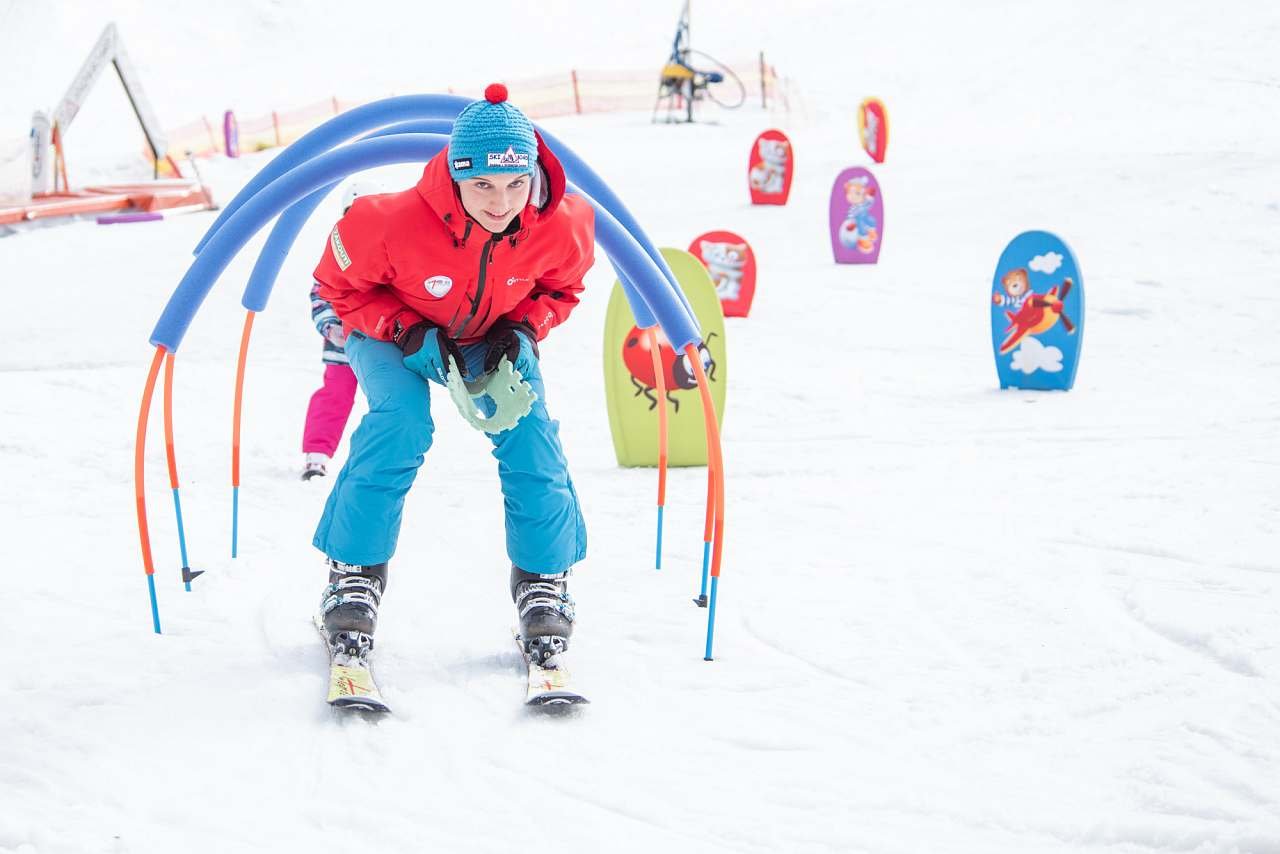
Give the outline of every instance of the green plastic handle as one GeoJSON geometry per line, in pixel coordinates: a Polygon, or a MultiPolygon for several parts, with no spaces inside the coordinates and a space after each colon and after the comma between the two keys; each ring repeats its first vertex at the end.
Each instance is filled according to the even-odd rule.
{"type": "Polygon", "coordinates": [[[537,395],[505,355],[494,371],[478,380],[470,383],[465,382],[455,359],[450,355],[449,360],[450,366],[446,383],[450,396],[461,415],[472,427],[487,433],[500,433],[513,427],[530,412],[537,395]],[[495,405],[494,415],[486,417],[476,409],[473,399],[488,395],[495,405]]]}

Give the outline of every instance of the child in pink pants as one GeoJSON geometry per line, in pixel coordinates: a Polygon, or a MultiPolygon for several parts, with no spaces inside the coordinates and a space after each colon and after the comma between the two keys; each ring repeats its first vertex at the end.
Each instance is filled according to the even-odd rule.
{"type": "Polygon", "coordinates": [[[339,444],[352,408],[357,387],[357,381],[344,349],[345,341],[342,325],[329,303],[318,296],[318,282],[311,290],[312,318],[324,340],[322,359],[325,364],[323,386],[312,395],[307,411],[303,439],[304,465],[302,480],[327,475],[327,467],[339,444]]]}
{"type": "MultiPolygon", "coordinates": [[[[323,386],[312,395],[307,412],[303,438],[304,466],[302,480],[327,475],[327,467],[339,444],[352,408],[357,387],[356,376],[349,366],[342,323],[330,304],[319,296],[320,283],[314,282],[311,292],[311,319],[324,339],[322,359],[325,364],[323,386]]],[[[357,181],[347,186],[342,193],[341,206],[344,217],[358,196],[381,193],[378,184],[366,181],[357,181]]]]}

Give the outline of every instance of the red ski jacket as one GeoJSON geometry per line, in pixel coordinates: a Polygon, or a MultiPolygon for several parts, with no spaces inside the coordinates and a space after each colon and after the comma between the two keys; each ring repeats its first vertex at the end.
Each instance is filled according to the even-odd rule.
{"type": "Polygon", "coordinates": [[[479,340],[494,322],[501,318],[529,323],[541,341],[551,328],[563,322],[578,303],[583,277],[594,261],[594,211],[582,197],[565,195],[566,180],[562,166],[538,137],[538,157],[543,170],[546,201],[539,207],[533,198],[508,234],[491,234],[465,214],[449,172],[446,149],[429,161],[416,187],[396,193],[360,197],[331,231],[328,246],[313,276],[321,284],[319,295],[331,304],[348,331],[356,329],[373,338],[390,341],[397,325],[406,328],[424,319],[444,329],[448,336],[464,344],[479,340]]]}

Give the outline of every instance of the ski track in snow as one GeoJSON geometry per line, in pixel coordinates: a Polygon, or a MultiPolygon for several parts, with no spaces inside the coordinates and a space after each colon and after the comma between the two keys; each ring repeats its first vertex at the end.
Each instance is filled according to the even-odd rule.
{"type": "MultiPolygon", "coordinates": [[[[146,448],[147,507],[164,635],[152,634],[134,514],[133,441],[151,328],[212,214],[106,229],[84,222],[0,239],[10,320],[0,366],[0,519],[11,549],[9,631],[18,649],[0,689],[0,853],[9,854],[308,851],[917,852],[1280,854],[1280,520],[1276,306],[1280,123],[1273,119],[1280,13],[1255,5],[1248,22],[1186,2],[1086,3],[1065,10],[999,0],[900,8],[801,0],[794,19],[770,17],[768,51],[798,82],[790,119],[748,108],[693,127],[651,125],[647,114],[592,115],[546,122],[608,180],[659,245],[684,246],[702,230],[732,228],[753,243],[761,276],[751,318],[728,320],[727,539],[713,664],[702,661],[706,613],[691,603],[699,585],[705,471],[670,472],[663,571],[652,569],[654,472],[616,467],[600,383],[600,333],[613,275],[601,258],[575,316],[542,347],[549,394],[587,517],[591,553],[571,584],[580,612],[571,665],[592,705],[559,720],[527,714],[507,592],[500,495],[485,440],[451,417],[446,396],[435,395],[436,442],[412,492],[381,615],[375,670],[394,715],[376,720],[337,714],[324,705],[325,655],[310,619],[325,577],[310,537],[331,481],[297,481],[302,412],[321,375],[320,344],[307,315],[310,274],[336,211],[326,206],[304,230],[254,331],[245,395],[239,559],[230,560],[230,417],[243,288],[263,236],[230,263],[177,355],[175,434],[193,592],[183,592],[158,393],[146,448]],[[1004,242],[1029,227],[1058,231],[1079,256],[1090,318],[1076,389],[1065,395],[998,391],[989,348],[989,276],[1004,242]],[[835,267],[823,223],[832,175],[867,158],[856,152],[854,105],[871,93],[884,97],[894,120],[887,164],[873,167],[886,194],[885,246],[877,267],[835,267]],[[786,208],[751,208],[742,182],[749,142],[771,124],[792,135],[799,171],[786,208]]],[[[112,5],[167,118],[180,89],[201,108],[281,76],[280,103],[305,103],[331,72],[332,16],[285,1],[263,10],[237,0],[218,18],[170,15],[179,31],[235,32],[245,60],[212,70],[186,66],[166,91],[164,40],[129,37],[158,27],[130,4],[112,5]],[[297,81],[247,60],[296,55],[297,81]]],[[[672,11],[635,13],[635,32],[617,33],[610,15],[573,16],[588,58],[668,39],[672,11]]],[[[756,44],[763,22],[712,2],[696,12],[698,38],[756,44]]],[[[223,202],[268,160],[271,152],[201,166],[223,202]]],[[[5,24],[67,33],[70,5],[14,8],[5,24]]],[[[405,50],[379,49],[388,65],[359,64],[360,81],[406,90],[405,50]]],[[[77,122],[84,140],[110,111],[92,100],[77,122]]],[[[413,182],[416,166],[378,170],[388,189],[413,182]]],[[[457,45],[437,44],[439,64],[466,68],[457,45]]],[[[575,6],[557,1],[542,11],[559,28],[575,6]]],[[[30,106],[12,74],[3,99],[30,106]]]]}

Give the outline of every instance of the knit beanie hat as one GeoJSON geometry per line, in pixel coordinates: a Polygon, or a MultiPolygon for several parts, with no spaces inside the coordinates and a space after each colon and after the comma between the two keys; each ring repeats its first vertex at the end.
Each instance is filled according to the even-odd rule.
{"type": "Polygon", "coordinates": [[[532,124],[522,112],[507,101],[508,92],[505,86],[496,83],[486,87],[484,99],[471,103],[460,112],[454,121],[448,152],[450,173],[454,182],[494,173],[534,173],[537,160],[537,145],[532,124]]]}

